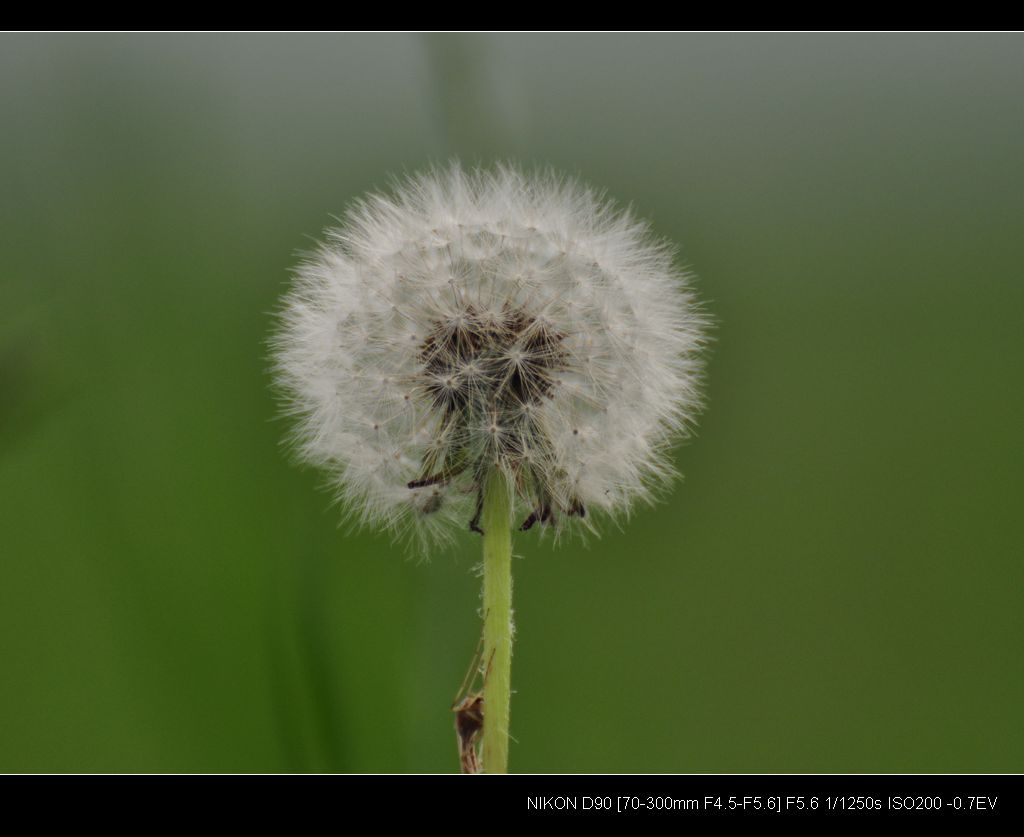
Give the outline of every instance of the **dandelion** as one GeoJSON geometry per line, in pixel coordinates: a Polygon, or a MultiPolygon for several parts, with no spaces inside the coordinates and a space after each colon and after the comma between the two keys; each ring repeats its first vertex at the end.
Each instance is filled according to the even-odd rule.
{"type": "Polygon", "coordinates": [[[588,188],[550,173],[530,175],[511,167],[468,172],[455,164],[398,182],[390,192],[367,196],[350,208],[341,226],[297,269],[274,343],[278,381],[297,420],[296,443],[302,459],[327,469],[345,510],[359,522],[409,534],[423,546],[437,545],[461,529],[484,535],[483,766],[488,773],[506,768],[511,640],[511,527],[563,532],[570,528],[595,530],[599,521],[627,515],[638,501],[650,500],[674,475],[669,454],[673,443],[690,428],[699,407],[700,356],[706,323],[668,244],[653,237],[647,225],[588,188]]]}

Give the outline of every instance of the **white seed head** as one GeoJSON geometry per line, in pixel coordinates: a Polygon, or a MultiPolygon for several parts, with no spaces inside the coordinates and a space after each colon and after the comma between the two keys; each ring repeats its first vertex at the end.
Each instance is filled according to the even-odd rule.
{"type": "Polygon", "coordinates": [[[389,193],[367,195],[350,208],[341,227],[327,231],[327,241],[298,267],[273,342],[277,380],[297,421],[295,436],[302,459],[327,469],[346,509],[360,521],[411,533],[426,541],[444,539],[455,528],[477,528],[481,490],[491,469],[500,468],[511,482],[524,529],[539,523],[557,530],[573,520],[592,527],[596,516],[624,514],[672,478],[670,445],[690,427],[699,407],[700,356],[707,324],[668,245],[652,236],[647,225],[585,186],[550,174],[528,174],[511,167],[468,172],[455,164],[398,182],[389,193]]]}

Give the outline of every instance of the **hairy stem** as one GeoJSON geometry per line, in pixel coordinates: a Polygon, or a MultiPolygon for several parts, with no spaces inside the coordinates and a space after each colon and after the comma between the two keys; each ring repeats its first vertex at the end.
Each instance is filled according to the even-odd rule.
{"type": "Polygon", "coordinates": [[[482,516],[484,563],[483,603],[484,611],[484,720],[482,750],[483,772],[488,773],[507,773],[510,694],[511,649],[513,632],[511,558],[511,488],[505,475],[499,469],[494,469],[485,486],[482,516]]]}

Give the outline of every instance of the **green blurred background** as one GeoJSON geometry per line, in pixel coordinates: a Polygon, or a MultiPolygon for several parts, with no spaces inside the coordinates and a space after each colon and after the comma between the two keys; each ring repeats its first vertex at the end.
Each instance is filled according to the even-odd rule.
{"type": "Polygon", "coordinates": [[[1017,771],[1024,770],[1021,525],[1024,340],[1024,39],[999,35],[384,36],[214,35],[0,35],[0,771],[452,771],[458,768],[450,706],[478,639],[478,541],[467,532],[454,550],[417,564],[377,534],[346,534],[317,474],[288,464],[268,382],[265,340],[291,264],[351,198],[400,172],[450,158],[552,164],[606,188],[678,243],[718,324],[699,436],[678,451],[685,478],[665,503],[585,547],[517,539],[512,769],[518,771],[1017,771]]]}

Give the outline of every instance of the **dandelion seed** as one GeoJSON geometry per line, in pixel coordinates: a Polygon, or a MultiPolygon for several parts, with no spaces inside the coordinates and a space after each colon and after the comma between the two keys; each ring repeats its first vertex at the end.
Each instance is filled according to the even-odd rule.
{"type": "Polygon", "coordinates": [[[571,526],[594,529],[602,519],[627,515],[638,501],[648,500],[673,477],[670,446],[691,427],[699,406],[700,358],[706,323],[668,244],[653,237],[647,225],[588,188],[550,173],[531,175],[511,167],[468,172],[455,164],[398,182],[390,192],[366,196],[349,210],[342,225],[297,269],[274,342],[277,379],[297,420],[296,441],[301,458],[327,470],[346,511],[360,522],[410,534],[424,547],[447,539],[460,529],[484,534],[485,653],[494,665],[485,685],[484,770],[503,770],[507,745],[508,676],[511,638],[510,518],[524,531],[540,527],[558,534],[571,526]]]}

